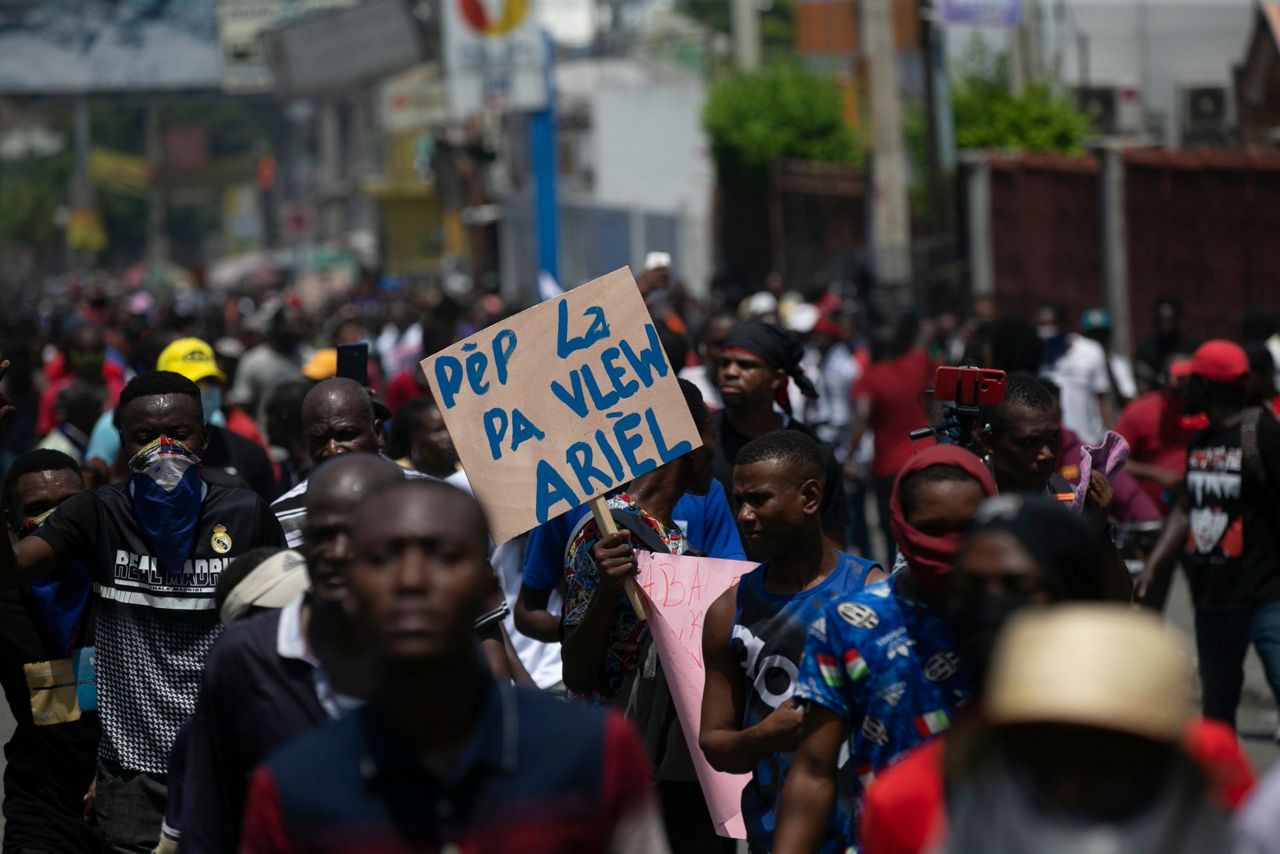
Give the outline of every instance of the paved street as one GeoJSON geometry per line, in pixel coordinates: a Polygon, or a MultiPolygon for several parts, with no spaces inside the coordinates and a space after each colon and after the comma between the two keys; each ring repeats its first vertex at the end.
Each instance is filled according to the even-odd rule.
{"type": "MultiPolygon", "coordinates": [[[[1238,719],[1238,724],[1243,745],[1259,776],[1280,759],[1280,749],[1273,739],[1280,724],[1275,705],[1265,679],[1261,664],[1255,652],[1251,650],[1246,663],[1246,681],[1238,719]]],[[[1169,620],[1193,638],[1193,616],[1185,578],[1180,572],[1171,591],[1166,611],[1169,620]]]]}

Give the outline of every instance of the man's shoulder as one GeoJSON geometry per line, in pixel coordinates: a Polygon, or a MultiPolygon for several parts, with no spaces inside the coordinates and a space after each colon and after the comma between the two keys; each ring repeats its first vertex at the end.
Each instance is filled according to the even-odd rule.
{"type": "Polygon", "coordinates": [[[296,506],[301,507],[307,490],[309,479],[304,479],[273,501],[270,506],[273,512],[278,514],[282,511],[292,509],[296,506]]]}
{"type": "Polygon", "coordinates": [[[571,702],[531,688],[517,687],[513,689],[520,725],[521,763],[548,761],[572,762],[578,760],[593,765],[604,746],[606,724],[612,712],[609,708],[582,702],[571,702]]]}
{"type": "MultiPolygon", "coordinates": [[[[883,566],[877,561],[873,559],[861,557],[841,550],[837,550],[838,562],[834,572],[846,578],[850,576],[860,576],[865,578],[868,573],[877,568],[884,570],[883,566]]],[[[862,585],[854,590],[864,589],[866,585],[862,585]]],[[[837,595],[833,589],[833,596],[837,595]]],[[[888,579],[881,579],[882,582],[888,579]]]]}
{"type": "Polygon", "coordinates": [[[847,627],[848,631],[841,630],[843,634],[855,641],[872,639],[896,627],[901,623],[894,594],[893,581],[891,577],[834,598],[824,606],[824,616],[829,626],[847,627]]]}
{"type": "Polygon", "coordinates": [[[1068,352],[1071,357],[1099,363],[1104,367],[1106,366],[1106,352],[1100,343],[1077,333],[1072,336],[1071,346],[1068,352]]]}
{"type": "Polygon", "coordinates": [[[264,763],[271,771],[279,786],[288,786],[291,782],[305,785],[308,789],[321,785],[335,774],[360,774],[360,758],[363,753],[365,719],[370,710],[367,705],[337,720],[329,720],[307,731],[278,747],[268,755],[264,763]]]}
{"type": "Polygon", "coordinates": [[[816,434],[812,428],[795,418],[788,418],[785,428],[802,433],[816,440],[817,440],[816,434]]]}
{"type": "Polygon", "coordinates": [[[815,441],[819,446],[823,456],[825,465],[829,467],[835,464],[834,452],[832,446],[818,436],[815,430],[802,422],[793,418],[786,421],[785,429],[795,430],[802,433],[815,441]]]}
{"type": "Polygon", "coordinates": [[[207,481],[208,491],[205,499],[206,505],[227,508],[259,510],[267,507],[267,502],[259,495],[250,489],[240,486],[233,486],[207,481]]]}
{"type": "Polygon", "coordinates": [[[1261,407],[1257,420],[1257,426],[1259,437],[1272,441],[1280,441],[1280,421],[1267,407],[1261,407]]]}
{"type": "Polygon", "coordinates": [[[540,724],[549,730],[568,732],[578,731],[582,727],[603,726],[609,712],[608,708],[580,702],[571,702],[543,691],[521,686],[514,686],[511,690],[516,701],[518,711],[524,721],[535,724],[540,724]]]}
{"type": "Polygon", "coordinates": [[[211,670],[218,667],[236,667],[241,663],[249,661],[269,661],[277,655],[277,638],[281,613],[278,608],[265,613],[257,614],[234,622],[221,633],[208,658],[207,667],[211,670]]]}
{"type": "Polygon", "coordinates": [[[268,459],[267,453],[260,445],[238,434],[227,427],[220,427],[212,424],[211,430],[220,433],[228,448],[234,454],[256,457],[261,456],[268,459]]]}
{"type": "Polygon", "coordinates": [[[1153,390],[1141,394],[1127,405],[1121,412],[1121,418],[1130,413],[1150,416],[1161,412],[1168,402],[1163,391],[1153,390]]]}

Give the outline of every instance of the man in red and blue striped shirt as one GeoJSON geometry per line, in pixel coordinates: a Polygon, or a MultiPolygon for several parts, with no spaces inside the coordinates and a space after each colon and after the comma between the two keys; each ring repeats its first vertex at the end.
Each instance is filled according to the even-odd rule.
{"type": "Polygon", "coordinates": [[[649,768],[639,738],[617,712],[575,704],[492,680],[476,645],[472,624],[487,606],[492,583],[488,560],[488,528],[479,505],[468,495],[444,483],[421,480],[396,485],[366,499],[352,520],[354,554],[348,582],[381,659],[373,701],[353,714],[303,736],[277,751],[255,772],[247,802],[241,849],[248,852],[379,851],[557,852],[588,851],[667,852],[649,768]]]}

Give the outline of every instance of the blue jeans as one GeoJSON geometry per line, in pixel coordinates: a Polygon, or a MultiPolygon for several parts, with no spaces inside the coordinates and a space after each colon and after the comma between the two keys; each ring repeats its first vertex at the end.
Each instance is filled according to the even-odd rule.
{"type": "Polygon", "coordinates": [[[1202,706],[1204,716],[1222,721],[1234,727],[1244,679],[1243,663],[1250,643],[1254,645],[1262,661],[1267,679],[1276,700],[1280,705],[1280,602],[1269,602],[1250,609],[1216,611],[1197,609],[1195,615],[1196,639],[1202,688],[1202,706]]]}

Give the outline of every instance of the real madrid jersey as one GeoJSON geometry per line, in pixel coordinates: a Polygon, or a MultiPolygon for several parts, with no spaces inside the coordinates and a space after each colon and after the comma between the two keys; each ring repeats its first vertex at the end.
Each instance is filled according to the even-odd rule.
{"type": "Polygon", "coordinates": [[[939,614],[898,594],[898,575],[825,606],[822,617],[811,623],[794,697],[829,709],[847,722],[849,760],[843,773],[851,775],[852,802],[844,836],[855,841],[861,795],[878,771],[896,762],[917,745],[947,729],[957,706],[967,700],[971,691],[948,632],[939,614]]]}
{"type": "Polygon", "coordinates": [[[252,491],[206,483],[192,551],[179,573],[169,577],[160,567],[135,518],[126,485],[109,486],[67,499],[34,534],[52,546],[60,566],[79,558],[90,568],[97,597],[97,662],[99,715],[102,728],[99,756],[130,770],[164,774],[172,741],[181,722],[194,712],[205,658],[221,630],[213,596],[219,575],[235,557],[257,546],[285,546],[281,528],[264,501],[252,491]]]}

